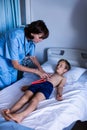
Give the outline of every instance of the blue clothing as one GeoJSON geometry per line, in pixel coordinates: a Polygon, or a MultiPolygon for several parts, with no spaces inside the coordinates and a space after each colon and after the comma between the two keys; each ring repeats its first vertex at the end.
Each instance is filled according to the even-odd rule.
{"type": "Polygon", "coordinates": [[[35,130],[32,128],[30,128],[19,124],[13,121],[7,121],[3,118],[0,117],[0,130],[35,130]]]}
{"type": "Polygon", "coordinates": [[[53,89],[53,85],[48,81],[45,81],[45,82],[34,84],[33,83],[30,87],[29,85],[28,91],[29,90],[31,91],[35,94],[39,92],[43,93],[46,99],[48,99],[49,98],[51,94],[53,89]]]}
{"type": "Polygon", "coordinates": [[[34,45],[33,41],[27,41],[27,40],[24,35],[24,28],[18,28],[13,30],[12,30],[8,32],[2,36],[0,38],[0,63],[1,61],[0,66],[0,89],[2,89],[8,86],[17,80],[17,73],[18,71],[13,67],[11,61],[13,60],[17,60],[21,65],[22,63],[23,58],[24,60],[25,55],[27,55],[34,56],[35,48],[35,43],[34,45]]]}

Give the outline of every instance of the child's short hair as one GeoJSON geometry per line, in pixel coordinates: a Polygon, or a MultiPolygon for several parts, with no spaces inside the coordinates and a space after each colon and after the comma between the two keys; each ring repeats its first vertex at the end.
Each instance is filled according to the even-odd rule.
{"type": "Polygon", "coordinates": [[[71,66],[69,62],[65,59],[60,59],[57,64],[57,67],[61,61],[63,61],[67,64],[66,65],[65,69],[70,70],[71,68],[71,66]]]}

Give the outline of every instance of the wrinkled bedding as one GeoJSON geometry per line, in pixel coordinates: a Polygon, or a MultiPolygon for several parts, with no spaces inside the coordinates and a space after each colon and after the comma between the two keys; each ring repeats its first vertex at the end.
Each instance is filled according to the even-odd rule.
{"type": "MultiPolygon", "coordinates": [[[[50,97],[50,99],[40,102],[36,110],[34,111],[23,120],[20,124],[24,126],[26,126],[30,128],[34,128],[36,130],[62,130],[78,120],[85,121],[87,120],[87,79],[87,73],[85,73],[78,81],[71,83],[65,85],[63,92],[63,96],[64,100],[60,101],[57,101],[55,98],[56,93],[55,88],[53,91],[50,97]]],[[[0,92],[0,112],[3,110],[1,109],[10,108],[23,94],[22,90],[21,92],[21,88],[23,85],[27,85],[29,84],[33,81],[39,79],[39,77],[35,75],[30,73],[30,74],[25,73],[23,78],[12,85],[11,85],[0,92]]],[[[2,117],[1,113],[0,115],[0,117],[2,117]]]]}

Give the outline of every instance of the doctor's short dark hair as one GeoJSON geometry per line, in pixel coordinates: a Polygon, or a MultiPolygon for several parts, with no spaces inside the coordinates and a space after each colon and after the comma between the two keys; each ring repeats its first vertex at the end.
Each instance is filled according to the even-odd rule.
{"type": "Polygon", "coordinates": [[[40,38],[45,39],[49,36],[49,31],[44,21],[42,20],[38,20],[33,22],[32,22],[26,26],[25,26],[24,30],[26,39],[27,38],[31,39],[35,38],[31,35],[31,33],[36,34],[40,34],[41,33],[44,35],[40,38]]]}

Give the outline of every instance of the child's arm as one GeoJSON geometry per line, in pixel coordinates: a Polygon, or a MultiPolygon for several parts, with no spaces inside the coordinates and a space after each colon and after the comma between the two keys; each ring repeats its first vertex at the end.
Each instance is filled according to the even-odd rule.
{"type": "Polygon", "coordinates": [[[66,82],[66,78],[63,78],[59,85],[57,87],[57,97],[56,95],[57,100],[61,101],[62,100],[63,100],[62,94],[63,90],[63,86],[64,86],[66,82]]]}

